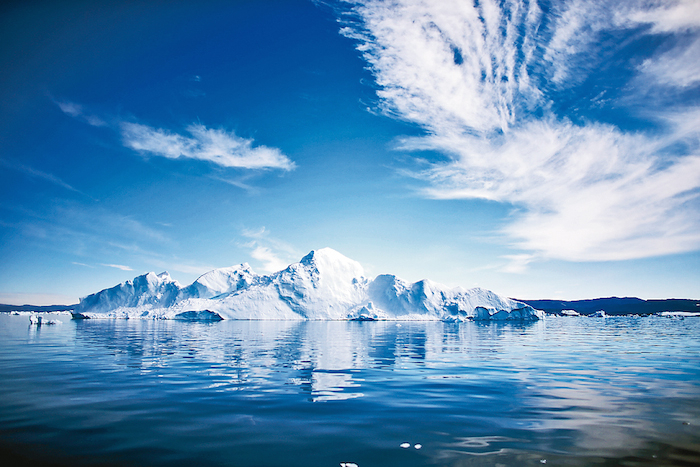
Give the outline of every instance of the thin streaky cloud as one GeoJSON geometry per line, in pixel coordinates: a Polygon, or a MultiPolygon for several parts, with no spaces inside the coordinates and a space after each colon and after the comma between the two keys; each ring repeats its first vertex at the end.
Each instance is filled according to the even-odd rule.
{"type": "Polygon", "coordinates": [[[276,272],[286,268],[288,264],[277,256],[269,247],[261,246],[257,246],[250,252],[250,256],[262,263],[262,270],[265,272],[276,272]]]}
{"type": "Polygon", "coordinates": [[[143,154],[176,159],[194,159],[208,161],[221,167],[248,169],[277,169],[287,171],[295,170],[296,164],[278,149],[261,145],[255,146],[253,140],[240,137],[233,132],[222,129],[208,128],[200,123],[193,123],[185,129],[187,134],[181,134],[165,129],[155,128],[141,123],[121,121],[109,125],[101,118],[93,114],[86,113],[82,105],[68,101],[54,101],[65,114],[80,119],[93,126],[110,126],[120,132],[124,146],[143,154]]]}
{"type": "Polygon", "coordinates": [[[70,116],[75,117],[81,116],[83,112],[82,106],[78,104],[71,102],[65,101],[55,102],[59,107],[61,111],[70,116]]]}
{"type": "Polygon", "coordinates": [[[295,164],[278,149],[264,146],[253,146],[253,140],[240,137],[231,132],[221,129],[210,129],[201,124],[192,124],[185,129],[189,135],[183,135],[137,123],[127,122],[121,122],[121,129],[123,141],[125,146],[141,153],[174,159],[183,158],[205,160],[224,167],[251,169],[279,169],[288,171],[295,169],[295,164]]]}
{"type": "Polygon", "coordinates": [[[133,271],[133,269],[129,267],[124,265],[114,264],[110,264],[102,263],[102,266],[119,269],[125,271],[133,271]]]}
{"type": "Polygon", "coordinates": [[[84,193],[70,185],[58,177],[52,174],[35,169],[31,167],[15,163],[2,159],[0,159],[0,164],[6,167],[23,173],[32,177],[41,179],[53,183],[53,184],[74,192],[85,195],[84,193]]]}
{"type": "Polygon", "coordinates": [[[254,186],[244,183],[245,178],[244,177],[237,179],[231,179],[212,175],[209,178],[216,180],[241,189],[251,194],[256,194],[260,192],[260,189],[254,186]]]}
{"type": "Polygon", "coordinates": [[[502,258],[508,260],[507,264],[501,268],[501,271],[514,274],[522,274],[526,272],[528,264],[535,260],[535,256],[528,254],[521,254],[517,255],[507,255],[502,258]]]}
{"type": "Polygon", "coordinates": [[[250,256],[261,264],[261,268],[262,272],[269,273],[276,272],[285,268],[290,264],[299,260],[299,252],[289,244],[271,235],[269,231],[264,226],[257,229],[243,229],[240,235],[251,240],[239,246],[250,250],[250,256]]]}
{"type": "MultiPolygon", "coordinates": [[[[389,4],[372,1],[351,2],[353,15],[343,17],[342,34],[353,39],[374,75],[379,88],[380,105],[386,114],[418,124],[427,132],[424,137],[403,138],[396,149],[407,151],[437,150],[450,157],[448,161],[428,163],[428,168],[400,171],[426,183],[420,193],[433,199],[486,199],[514,205],[516,209],[503,229],[513,247],[531,252],[534,258],[553,258],[578,261],[624,260],[691,251],[700,248],[700,216],[697,202],[700,183],[700,114],[692,104],[661,111],[648,106],[644,112],[654,132],[627,132],[611,124],[587,120],[577,124],[554,112],[554,94],[585,80],[599,62],[598,39],[604,32],[636,29],[635,34],[677,33],[688,35],[699,21],[683,19],[681,12],[692,14],[697,4],[681,1],[668,5],[622,2],[613,7],[596,2],[572,1],[554,8],[546,19],[535,1],[432,2],[416,0],[398,0],[389,4]],[[653,24],[640,32],[639,24],[653,24]]],[[[697,36],[669,51],[656,53],[640,66],[635,80],[646,74],[658,84],[674,87],[697,86],[694,61],[686,60],[696,47],[697,36]]],[[[518,254],[511,259],[511,270],[522,271],[531,258],[518,254]]],[[[601,94],[597,105],[606,105],[601,94]]]]}
{"type": "Polygon", "coordinates": [[[61,111],[70,116],[75,118],[82,119],[91,126],[100,127],[108,126],[107,122],[94,114],[86,113],[82,105],[68,101],[54,101],[61,111]]]}
{"type": "Polygon", "coordinates": [[[633,8],[626,15],[622,14],[618,14],[619,21],[624,22],[626,21],[652,25],[652,33],[684,32],[700,29],[700,3],[696,0],[672,0],[661,3],[657,3],[655,8],[645,8],[643,3],[640,5],[635,3],[633,8]]]}

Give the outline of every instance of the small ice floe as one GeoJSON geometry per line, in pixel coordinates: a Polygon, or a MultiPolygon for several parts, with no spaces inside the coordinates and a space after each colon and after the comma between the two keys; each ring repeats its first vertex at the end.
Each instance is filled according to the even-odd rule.
{"type": "Polygon", "coordinates": [[[568,309],[563,309],[565,310],[561,310],[561,315],[564,316],[580,316],[580,315],[577,311],[568,309]]]}
{"type": "Polygon", "coordinates": [[[416,444],[415,443],[414,448],[418,450],[422,448],[422,445],[420,444],[416,444]]]}
{"type": "Polygon", "coordinates": [[[546,464],[547,462],[547,460],[545,459],[541,459],[540,462],[542,464],[546,464]]]}
{"type": "Polygon", "coordinates": [[[341,462],[340,465],[340,467],[358,467],[358,464],[351,462],[341,462]]]}
{"type": "Polygon", "coordinates": [[[29,318],[30,325],[42,326],[43,325],[57,325],[62,324],[62,322],[58,320],[45,319],[41,316],[35,314],[31,314],[29,318]]]}
{"type": "Polygon", "coordinates": [[[599,318],[606,318],[607,316],[605,311],[603,310],[599,310],[589,315],[590,317],[599,318]]]}
{"type": "Polygon", "coordinates": [[[671,318],[675,318],[696,317],[700,317],[700,312],[691,312],[671,311],[665,311],[657,314],[660,316],[671,318]]]}

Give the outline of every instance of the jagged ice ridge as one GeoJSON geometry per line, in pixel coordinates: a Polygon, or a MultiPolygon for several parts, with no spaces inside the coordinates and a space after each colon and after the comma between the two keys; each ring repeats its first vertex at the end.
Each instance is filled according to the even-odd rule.
{"type": "Polygon", "coordinates": [[[268,275],[258,275],[246,264],[213,270],[203,275],[190,285],[183,287],[166,272],[160,274],[148,273],[83,298],[73,312],[75,318],[131,318],[209,320],[232,319],[275,320],[431,320],[454,321],[479,320],[535,320],[544,318],[544,312],[522,303],[480,288],[464,289],[460,287],[452,288],[427,280],[409,283],[391,275],[380,275],[373,279],[366,278],[361,264],[329,248],[312,251],[298,262],[290,265],[285,269],[268,275]]]}

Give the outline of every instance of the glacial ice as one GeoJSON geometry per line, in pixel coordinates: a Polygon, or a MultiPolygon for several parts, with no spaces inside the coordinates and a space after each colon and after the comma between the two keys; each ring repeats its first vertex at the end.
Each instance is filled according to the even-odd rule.
{"type": "Polygon", "coordinates": [[[449,287],[427,280],[410,283],[388,274],[380,275],[373,279],[366,278],[361,264],[329,248],[312,251],[300,260],[281,271],[267,275],[257,275],[248,264],[213,270],[203,275],[190,285],[183,287],[166,272],[160,274],[148,273],[81,299],[72,316],[78,318],[132,318],[202,320],[235,319],[276,320],[431,320],[439,321],[494,320],[535,320],[544,318],[544,313],[527,305],[480,288],[466,289],[449,287]]]}
{"type": "Polygon", "coordinates": [[[29,316],[29,321],[30,325],[42,326],[43,325],[59,325],[64,324],[60,320],[46,319],[40,315],[32,312],[29,316]]]}

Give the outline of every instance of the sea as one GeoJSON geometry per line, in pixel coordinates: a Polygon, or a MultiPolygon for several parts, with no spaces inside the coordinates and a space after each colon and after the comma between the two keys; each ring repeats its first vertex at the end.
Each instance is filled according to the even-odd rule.
{"type": "Polygon", "coordinates": [[[72,320],[69,315],[44,315],[44,325],[30,325],[29,315],[1,313],[0,318],[0,466],[326,466],[330,467],[415,466],[700,466],[700,317],[552,317],[536,322],[333,322],[247,321],[189,322],[158,320],[72,320]]]}

